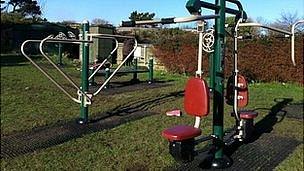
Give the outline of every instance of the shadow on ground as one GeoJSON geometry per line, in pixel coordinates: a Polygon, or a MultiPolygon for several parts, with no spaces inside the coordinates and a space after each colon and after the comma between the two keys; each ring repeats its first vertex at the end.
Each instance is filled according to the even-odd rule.
{"type": "MultiPolygon", "coordinates": [[[[292,102],[292,98],[286,98],[282,99],[275,99],[276,105],[269,109],[269,113],[265,117],[255,124],[255,131],[254,135],[252,139],[249,143],[245,144],[239,143],[237,142],[231,145],[224,148],[224,152],[232,162],[232,166],[224,170],[234,170],[232,171],[241,170],[272,170],[292,153],[299,144],[304,143],[295,139],[278,135],[271,133],[275,124],[279,122],[282,122],[285,117],[288,116],[288,112],[284,109],[292,102]]],[[[193,162],[182,165],[178,168],[173,170],[212,170],[209,160],[213,157],[208,151],[199,154],[193,162]]],[[[260,108],[255,110],[261,110],[260,108]]]]}
{"type": "MultiPolygon", "coordinates": [[[[101,91],[103,92],[99,94],[101,94],[102,95],[108,95],[119,94],[123,93],[130,92],[147,89],[152,89],[166,87],[171,86],[173,81],[166,81],[156,80],[151,84],[150,84],[146,81],[133,82],[129,81],[119,82],[111,82],[109,87],[101,91]]],[[[101,85],[90,86],[90,92],[96,92],[97,90],[101,85]]]]}
{"type": "Polygon", "coordinates": [[[183,91],[179,91],[181,92],[177,92],[166,94],[161,95],[157,97],[148,97],[139,101],[133,102],[127,102],[124,104],[115,108],[108,112],[99,114],[92,120],[86,125],[79,125],[74,121],[62,122],[52,125],[35,128],[31,131],[27,132],[14,133],[14,134],[1,137],[1,158],[13,158],[25,154],[33,152],[37,150],[46,148],[61,144],[76,138],[79,138],[85,135],[101,131],[105,129],[109,129],[120,125],[127,122],[136,120],[140,119],[144,117],[153,115],[158,113],[156,113],[148,110],[160,104],[163,104],[177,98],[183,96],[183,91]]]}

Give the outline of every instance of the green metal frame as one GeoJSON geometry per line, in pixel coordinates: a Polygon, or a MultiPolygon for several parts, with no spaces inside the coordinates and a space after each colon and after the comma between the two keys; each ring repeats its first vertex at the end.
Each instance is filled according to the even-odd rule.
{"type": "Polygon", "coordinates": [[[240,2],[235,0],[216,0],[214,4],[209,3],[198,0],[189,0],[186,5],[186,7],[191,14],[202,14],[202,8],[210,9],[215,11],[215,14],[219,15],[219,17],[215,19],[215,36],[214,53],[210,55],[210,73],[210,86],[213,92],[213,134],[218,138],[213,141],[213,145],[217,148],[215,148],[214,159],[211,166],[218,168],[223,168],[230,163],[224,159],[223,148],[224,147],[222,142],[224,134],[224,86],[224,71],[225,65],[224,61],[225,51],[225,17],[226,13],[232,14],[236,15],[236,19],[241,17],[245,19],[248,18],[246,14],[243,10],[242,6],[240,2]],[[226,8],[226,2],[235,3],[239,9],[237,10],[226,8]]]}
{"type": "Polygon", "coordinates": [[[153,81],[153,74],[154,62],[153,58],[150,58],[149,61],[148,70],[149,68],[149,83],[150,85],[153,81]]]}
{"type": "MultiPolygon", "coordinates": [[[[88,92],[89,86],[89,80],[88,82],[89,74],[89,43],[82,43],[82,61],[81,80],[81,90],[84,92],[88,92]]],[[[81,96],[80,117],[79,123],[81,124],[84,124],[88,122],[88,107],[85,103],[86,98],[85,97],[84,95],[81,96]]],[[[82,38],[83,40],[87,40],[88,38],[87,34],[89,33],[89,23],[88,21],[84,21],[82,25],[82,38]]]]}

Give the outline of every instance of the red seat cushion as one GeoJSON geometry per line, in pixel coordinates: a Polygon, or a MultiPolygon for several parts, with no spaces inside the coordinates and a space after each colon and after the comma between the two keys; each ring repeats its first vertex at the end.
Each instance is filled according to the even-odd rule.
{"type": "Polygon", "coordinates": [[[258,113],[254,111],[241,111],[239,112],[240,114],[240,118],[243,119],[253,119],[257,117],[258,115],[258,113]]]}
{"type": "Polygon", "coordinates": [[[170,141],[180,141],[190,139],[198,136],[201,135],[201,130],[192,126],[180,125],[174,127],[166,129],[162,132],[162,136],[170,141]]]}
{"type": "Polygon", "coordinates": [[[208,115],[209,111],[209,89],[205,80],[198,78],[190,78],[186,84],[184,102],[184,106],[186,113],[190,115],[202,117],[203,116],[208,115]]]}

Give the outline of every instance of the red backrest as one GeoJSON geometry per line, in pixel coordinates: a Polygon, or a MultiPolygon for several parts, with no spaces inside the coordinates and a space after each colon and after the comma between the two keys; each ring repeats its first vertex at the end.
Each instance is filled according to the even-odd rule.
{"type": "Polygon", "coordinates": [[[184,102],[184,108],[187,114],[200,117],[205,116],[209,114],[209,100],[210,102],[209,95],[209,89],[205,80],[198,78],[190,78],[186,84],[184,102]]]}
{"type": "MultiPolygon", "coordinates": [[[[239,97],[238,102],[238,107],[242,108],[247,106],[248,104],[249,98],[248,85],[246,80],[244,76],[240,75],[238,75],[238,85],[239,83],[238,94],[239,97]]],[[[233,82],[234,76],[230,76],[227,83],[226,96],[226,101],[228,105],[233,105],[234,101],[234,92],[233,88],[234,86],[233,82]]]]}
{"type": "Polygon", "coordinates": [[[247,82],[244,76],[240,75],[238,77],[238,83],[240,87],[239,86],[238,96],[240,96],[240,99],[238,99],[238,106],[241,108],[246,107],[248,104],[249,98],[249,94],[247,82]]]}

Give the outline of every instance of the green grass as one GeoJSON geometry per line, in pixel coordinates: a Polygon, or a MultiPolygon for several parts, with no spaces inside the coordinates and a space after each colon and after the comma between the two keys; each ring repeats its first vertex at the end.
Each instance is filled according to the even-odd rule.
{"type": "MultiPolygon", "coordinates": [[[[164,116],[165,111],[176,108],[182,108],[182,97],[169,97],[157,104],[152,103],[148,105],[149,110],[156,112],[160,114],[147,117],[127,123],[111,129],[89,134],[62,144],[11,159],[1,159],[1,170],[105,170],[128,170],[164,169],[169,167],[176,166],[176,164],[168,153],[168,143],[160,136],[160,132],[165,128],[169,127],[176,124],[193,124],[193,118],[188,117],[174,118],[164,116]]],[[[19,66],[1,66],[1,135],[11,134],[15,132],[28,131],[36,127],[54,124],[59,121],[67,121],[76,119],[79,115],[79,105],[73,102],[66,97],[41,74],[32,66],[27,63],[21,62],[19,66]]],[[[115,107],[128,105],[130,103],[138,103],[160,98],[172,93],[182,91],[186,80],[185,76],[167,74],[156,72],[155,78],[165,81],[172,80],[172,86],[155,89],[151,89],[143,91],[126,92],[122,94],[118,94],[111,96],[98,95],[90,110],[90,116],[94,118],[100,113],[113,110],[115,107]]],[[[263,83],[250,85],[250,98],[249,109],[260,109],[257,122],[267,115],[270,108],[277,103],[273,99],[280,98],[292,98],[294,103],[303,101],[303,87],[295,84],[263,83]]],[[[298,120],[286,118],[281,122],[276,124],[272,133],[297,139],[303,142],[303,122],[298,120]]],[[[279,170],[302,170],[303,166],[303,145],[301,145],[285,160],[275,169],[279,170]]],[[[200,125],[203,130],[203,134],[207,134],[211,132],[212,115],[208,115],[200,125]]],[[[225,107],[225,128],[231,127],[235,121],[229,115],[232,107],[225,107]]],[[[72,66],[68,66],[65,70],[74,76],[75,81],[79,81],[78,71],[72,66]]],[[[141,80],[146,80],[146,75],[140,74],[141,80]]],[[[124,77],[121,79],[129,79],[129,77],[124,77]]],[[[55,77],[60,80],[62,77],[55,77]]]]}

